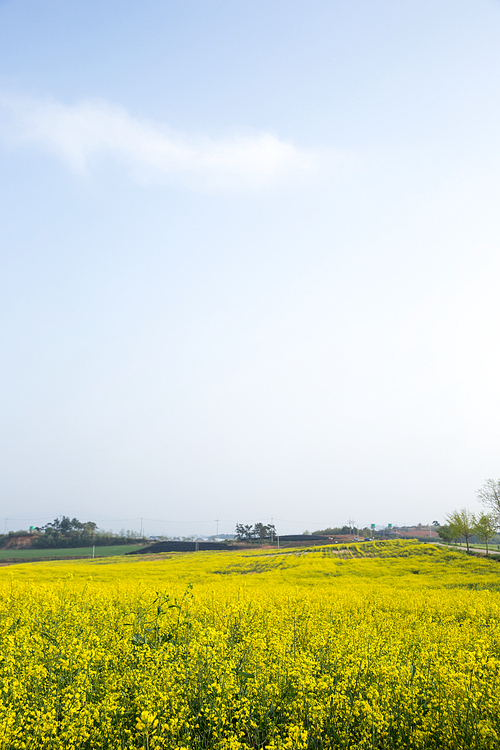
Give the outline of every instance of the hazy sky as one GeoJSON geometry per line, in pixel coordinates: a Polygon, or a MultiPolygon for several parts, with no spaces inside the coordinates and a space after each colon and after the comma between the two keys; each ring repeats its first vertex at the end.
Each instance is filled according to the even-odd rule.
{"type": "Polygon", "coordinates": [[[431,522],[457,507],[478,508],[474,493],[487,477],[499,477],[500,373],[500,2],[461,0],[251,0],[86,0],[0,0],[0,185],[1,488],[3,524],[12,529],[43,523],[62,513],[96,521],[104,528],[138,528],[142,516],[147,533],[208,533],[233,531],[235,523],[273,519],[280,533],[290,533],[329,525],[431,522]]]}

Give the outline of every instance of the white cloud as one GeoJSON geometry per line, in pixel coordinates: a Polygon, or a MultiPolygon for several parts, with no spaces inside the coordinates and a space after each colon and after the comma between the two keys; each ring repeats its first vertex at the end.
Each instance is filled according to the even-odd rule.
{"type": "Polygon", "coordinates": [[[313,171],[318,163],[318,154],[313,151],[302,150],[267,133],[214,140],[206,137],[188,136],[172,130],[161,124],[132,117],[124,108],[101,101],[86,101],[71,105],[49,100],[39,100],[1,97],[0,104],[4,112],[10,116],[10,123],[5,117],[2,128],[3,134],[18,142],[34,142],[63,159],[74,171],[84,175],[90,175],[101,162],[111,159],[125,167],[134,180],[146,184],[176,183],[199,189],[246,189],[259,188],[313,171]]]}

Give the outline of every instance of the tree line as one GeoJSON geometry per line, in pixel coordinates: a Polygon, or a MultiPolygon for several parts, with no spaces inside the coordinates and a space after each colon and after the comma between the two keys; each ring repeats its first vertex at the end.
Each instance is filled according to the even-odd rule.
{"type": "Polygon", "coordinates": [[[477,492],[478,500],[486,507],[486,512],[479,514],[475,514],[465,508],[451,512],[446,517],[447,523],[438,529],[439,536],[446,542],[458,541],[464,539],[468,552],[471,538],[475,537],[481,542],[485,544],[487,555],[489,551],[489,546],[500,530],[500,480],[488,479],[477,492]]]}
{"type": "Polygon", "coordinates": [[[35,549],[85,547],[94,545],[105,546],[116,545],[137,542],[140,535],[136,535],[131,532],[116,534],[99,530],[96,523],[91,521],[82,522],[76,518],[71,518],[63,515],[40,527],[34,527],[30,532],[23,530],[3,535],[0,535],[0,546],[14,536],[28,536],[32,537],[31,547],[35,549]]]}

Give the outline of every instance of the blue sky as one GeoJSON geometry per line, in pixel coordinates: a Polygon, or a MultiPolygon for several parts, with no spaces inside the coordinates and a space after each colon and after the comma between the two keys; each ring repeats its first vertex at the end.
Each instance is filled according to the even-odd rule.
{"type": "Polygon", "coordinates": [[[273,519],[282,533],[346,523],[429,522],[464,504],[476,511],[475,492],[486,478],[499,476],[498,303],[499,244],[500,8],[499,2],[99,2],[4,2],[0,2],[0,119],[1,199],[0,332],[3,354],[0,375],[2,505],[9,529],[63,514],[99,521],[105,528],[138,527],[142,516],[149,533],[200,533],[233,530],[235,522],[273,519]]]}

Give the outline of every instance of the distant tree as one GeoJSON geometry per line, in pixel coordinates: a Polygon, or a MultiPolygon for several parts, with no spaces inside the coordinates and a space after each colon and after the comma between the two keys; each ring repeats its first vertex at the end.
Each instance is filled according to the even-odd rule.
{"type": "Polygon", "coordinates": [[[477,496],[480,502],[488,507],[493,518],[498,527],[500,524],[500,480],[488,479],[477,492],[477,496]]]}
{"type": "Polygon", "coordinates": [[[252,536],[254,539],[265,540],[268,536],[268,530],[267,526],[261,523],[256,523],[252,531],[252,536]]]}
{"type": "Polygon", "coordinates": [[[237,524],[235,531],[237,540],[244,541],[252,541],[254,540],[263,541],[267,539],[274,539],[277,534],[275,526],[272,524],[266,525],[259,522],[252,527],[251,525],[237,524]]]}
{"type": "Polygon", "coordinates": [[[235,530],[236,535],[236,539],[242,541],[250,541],[252,538],[252,525],[247,525],[237,523],[235,530]]]}
{"type": "Polygon", "coordinates": [[[458,538],[463,537],[466,543],[467,551],[469,553],[469,543],[470,537],[474,534],[475,520],[474,514],[464,508],[463,509],[454,511],[447,516],[448,523],[452,530],[453,538],[458,538]]]}
{"type": "Polygon", "coordinates": [[[349,535],[352,533],[352,529],[349,525],[345,525],[342,527],[337,527],[333,528],[329,527],[321,530],[316,530],[311,533],[314,535],[328,536],[345,535],[349,535]]]}
{"type": "Polygon", "coordinates": [[[437,532],[439,536],[444,542],[449,543],[453,542],[455,540],[455,536],[452,535],[456,532],[448,525],[440,525],[437,532]]]}
{"type": "Polygon", "coordinates": [[[277,534],[276,528],[274,524],[269,524],[265,527],[266,529],[266,536],[265,538],[269,539],[272,541],[276,538],[277,534]]]}
{"type": "Polygon", "coordinates": [[[475,519],[474,530],[474,534],[478,537],[480,541],[484,542],[486,546],[486,553],[488,556],[488,546],[490,541],[496,536],[497,530],[497,525],[494,518],[491,514],[483,514],[475,519]]]}
{"type": "Polygon", "coordinates": [[[40,533],[34,541],[32,546],[40,548],[77,547],[86,546],[92,544],[96,541],[97,524],[93,522],[81,522],[76,518],[71,519],[64,515],[36,530],[40,533]]]}

